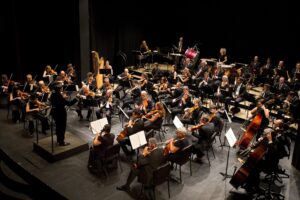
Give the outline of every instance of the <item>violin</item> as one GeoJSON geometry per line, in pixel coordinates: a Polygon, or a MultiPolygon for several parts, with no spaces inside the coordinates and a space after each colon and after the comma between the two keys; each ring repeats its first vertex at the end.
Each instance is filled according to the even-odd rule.
{"type": "Polygon", "coordinates": [[[129,121],[127,125],[125,125],[125,127],[119,134],[116,139],[118,142],[122,141],[126,136],[127,138],[128,132],[128,128],[132,128],[134,125],[139,119],[140,118],[135,118],[137,119],[131,120],[129,121]]]}

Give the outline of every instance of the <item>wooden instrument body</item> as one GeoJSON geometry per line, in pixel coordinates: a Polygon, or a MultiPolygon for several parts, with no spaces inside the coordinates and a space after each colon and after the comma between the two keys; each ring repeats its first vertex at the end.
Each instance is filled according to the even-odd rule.
{"type": "Polygon", "coordinates": [[[260,127],[262,120],[262,116],[259,114],[257,114],[253,119],[249,125],[248,126],[246,131],[243,135],[241,139],[239,140],[237,144],[238,144],[240,149],[246,149],[252,140],[255,134],[258,130],[260,127]]]}
{"type": "Polygon", "coordinates": [[[254,170],[259,162],[263,157],[265,154],[267,150],[267,141],[266,143],[267,138],[264,138],[260,143],[249,156],[245,163],[241,166],[239,170],[234,174],[229,183],[237,189],[239,187],[244,185],[252,170],[253,171],[254,170]]]}

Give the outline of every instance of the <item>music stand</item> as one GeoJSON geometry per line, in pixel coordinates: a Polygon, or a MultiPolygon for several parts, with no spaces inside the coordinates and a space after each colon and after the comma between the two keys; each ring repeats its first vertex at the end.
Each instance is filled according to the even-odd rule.
{"type": "Polygon", "coordinates": [[[99,73],[102,74],[106,75],[111,74],[111,69],[101,69],[100,68],[99,73]]]}
{"type": "Polygon", "coordinates": [[[95,107],[99,107],[98,101],[94,99],[82,99],[83,105],[88,107],[89,110],[89,107],[92,107],[92,113],[91,116],[92,114],[92,119],[93,121],[94,109],[95,107]]]}
{"type": "Polygon", "coordinates": [[[227,140],[229,144],[228,152],[227,157],[226,168],[225,173],[221,172],[220,173],[223,177],[223,182],[226,178],[230,178],[233,176],[229,175],[228,176],[227,170],[228,172],[228,166],[229,158],[230,148],[234,146],[235,145],[237,140],[231,128],[229,128],[229,129],[225,135],[227,140]]]}
{"type": "MultiPolygon", "coordinates": [[[[222,146],[226,146],[225,143],[226,142],[225,137],[226,137],[225,134],[227,131],[227,122],[225,122],[224,131],[224,140],[223,145],[220,146],[224,147],[222,146]]],[[[224,111],[226,115],[229,125],[230,123],[231,125],[232,121],[229,115],[228,114],[228,113],[225,108],[224,111]]]]}
{"type": "Polygon", "coordinates": [[[123,109],[119,106],[117,106],[118,108],[122,113],[123,114],[119,116],[123,117],[121,118],[122,126],[123,128],[124,121],[124,117],[129,120],[129,117],[123,109]]]}

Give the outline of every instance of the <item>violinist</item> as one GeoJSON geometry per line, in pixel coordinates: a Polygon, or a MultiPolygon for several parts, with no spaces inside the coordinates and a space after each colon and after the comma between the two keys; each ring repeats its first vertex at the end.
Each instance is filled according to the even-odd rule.
{"type": "Polygon", "coordinates": [[[31,93],[32,92],[37,88],[36,81],[33,79],[31,74],[27,74],[26,76],[26,80],[24,84],[23,92],[31,93]]]}
{"type": "Polygon", "coordinates": [[[157,89],[157,94],[160,95],[167,93],[168,85],[168,81],[166,77],[161,77],[161,79],[157,89]]]}
{"type": "Polygon", "coordinates": [[[58,74],[57,73],[56,71],[52,69],[50,65],[47,65],[45,68],[45,69],[43,73],[43,78],[47,83],[48,81],[48,83],[53,81],[53,79],[54,81],[53,76],[58,74]]]}
{"type": "MultiPolygon", "coordinates": [[[[149,87],[148,83],[149,85],[148,76],[146,73],[142,73],[140,82],[140,86],[141,90],[144,90],[148,89],[148,85],[149,87]]],[[[150,88],[149,89],[153,89],[151,88],[150,88]]]]}
{"type": "Polygon", "coordinates": [[[47,134],[46,131],[50,129],[49,125],[48,120],[46,115],[41,112],[42,111],[49,108],[50,107],[46,105],[38,100],[35,94],[31,94],[28,102],[26,105],[26,118],[30,119],[29,120],[29,127],[28,127],[30,135],[32,136],[34,131],[34,121],[32,120],[36,119],[40,120],[42,125],[42,132],[43,134],[47,134]]]}
{"type": "Polygon", "coordinates": [[[140,110],[136,109],[134,109],[129,121],[128,124],[126,124],[122,132],[118,135],[117,140],[126,156],[129,156],[133,154],[135,152],[133,151],[130,152],[127,147],[128,146],[126,145],[131,146],[130,139],[129,141],[129,136],[140,131],[144,130],[144,123],[141,117],[142,117],[140,110]]]}
{"type": "Polygon", "coordinates": [[[102,132],[97,133],[94,139],[90,148],[89,158],[88,163],[88,169],[92,172],[96,172],[97,170],[97,160],[98,162],[99,160],[102,165],[101,161],[104,156],[106,151],[108,148],[109,147],[113,145],[114,141],[115,135],[110,132],[111,130],[111,126],[108,124],[106,124],[101,131],[102,132]]]}
{"type": "Polygon", "coordinates": [[[146,114],[152,110],[154,105],[152,104],[154,104],[152,100],[150,98],[147,92],[146,91],[142,91],[139,99],[138,100],[138,101],[135,106],[136,108],[140,109],[140,111],[144,114],[146,114]]]}
{"type": "Polygon", "coordinates": [[[81,120],[83,119],[82,110],[85,107],[87,107],[88,111],[87,114],[86,119],[89,120],[92,113],[92,107],[85,104],[86,102],[86,100],[93,100],[95,96],[95,93],[89,90],[89,87],[87,85],[83,85],[77,96],[79,99],[79,101],[77,105],[76,111],[81,120]]]}
{"type": "Polygon", "coordinates": [[[161,102],[157,102],[156,104],[155,102],[155,108],[142,117],[145,121],[144,122],[144,127],[145,131],[148,131],[152,129],[159,129],[165,116],[165,110],[162,103],[161,102]]]}
{"type": "Polygon", "coordinates": [[[270,113],[269,109],[265,106],[265,100],[263,99],[259,99],[257,102],[257,106],[250,111],[250,114],[253,116],[260,115],[262,117],[262,121],[256,135],[256,140],[258,140],[259,136],[260,138],[265,128],[267,128],[269,123],[269,119],[270,113]]]}
{"type": "Polygon", "coordinates": [[[209,121],[213,123],[214,125],[215,132],[221,133],[223,128],[223,126],[224,124],[222,119],[221,118],[220,113],[219,113],[216,105],[211,105],[209,109],[210,113],[209,117],[209,121]]]}
{"type": "Polygon", "coordinates": [[[166,147],[165,145],[164,153],[168,158],[168,159],[171,163],[171,167],[173,167],[173,164],[176,159],[180,156],[182,155],[177,154],[190,144],[186,137],[187,132],[186,128],[182,127],[176,130],[176,137],[174,138],[172,138],[166,142],[166,147]]]}
{"type": "Polygon", "coordinates": [[[137,176],[143,176],[143,180],[145,180],[145,185],[149,185],[153,183],[153,172],[160,166],[166,162],[166,160],[163,153],[163,149],[157,147],[157,140],[154,138],[149,138],[148,144],[149,145],[144,148],[143,153],[142,155],[139,155],[138,161],[132,165],[130,172],[127,178],[127,180],[125,184],[116,188],[117,190],[121,190],[126,192],[130,192],[130,186],[131,184],[137,176]]]}
{"type": "Polygon", "coordinates": [[[67,68],[66,72],[67,76],[72,82],[76,82],[77,80],[77,74],[75,69],[73,65],[71,64],[73,63],[69,63],[67,66],[67,68]]]}
{"type": "Polygon", "coordinates": [[[22,113],[22,119],[25,119],[25,112],[26,104],[26,100],[28,100],[28,98],[25,99],[24,96],[20,90],[21,89],[15,88],[14,88],[12,92],[9,95],[9,102],[11,107],[12,113],[12,119],[14,123],[21,119],[21,115],[20,112],[22,113]]]}
{"type": "Polygon", "coordinates": [[[106,116],[107,119],[109,124],[111,124],[111,121],[113,109],[113,98],[112,93],[113,95],[113,91],[112,89],[108,89],[105,94],[104,98],[101,103],[100,106],[99,110],[96,111],[97,120],[104,116],[106,116]]]}
{"type": "Polygon", "coordinates": [[[192,127],[189,127],[188,130],[191,131],[192,131],[192,135],[198,139],[197,143],[193,144],[193,151],[196,153],[197,157],[195,160],[197,162],[201,164],[202,163],[201,159],[204,155],[204,153],[203,152],[206,146],[209,145],[209,140],[210,142],[211,137],[215,131],[214,123],[210,122],[211,117],[209,115],[205,114],[203,114],[198,124],[192,127]],[[197,132],[193,132],[196,131],[197,129],[197,132]]]}
{"type": "Polygon", "coordinates": [[[189,108],[185,108],[184,111],[184,113],[181,118],[180,116],[180,121],[184,124],[194,124],[196,119],[197,119],[201,109],[200,106],[200,98],[194,98],[193,101],[193,106],[189,108]]]}
{"type": "Polygon", "coordinates": [[[4,94],[8,92],[9,82],[8,78],[6,74],[2,74],[1,77],[0,90],[1,88],[0,94],[4,94]]]}
{"type": "Polygon", "coordinates": [[[171,110],[172,114],[172,119],[174,119],[177,114],[181,114],[183,113],[185,108],[188,108],[192,106],[191,96],[190,95],[188,86],[184,86],[183,89],[183,93],[178,97],[172,100],[171,106],[172,106],[170,110],[171,110]]]}
{"type": "Polygon", "coordinates": [[[43,80],[40,80],[38,83],[38,87],[36,92],[37,96],[40,101],[45,102],[49,99],[48,98],[50,91],[49,87],[46,85],[45,84],[43,80]]]}

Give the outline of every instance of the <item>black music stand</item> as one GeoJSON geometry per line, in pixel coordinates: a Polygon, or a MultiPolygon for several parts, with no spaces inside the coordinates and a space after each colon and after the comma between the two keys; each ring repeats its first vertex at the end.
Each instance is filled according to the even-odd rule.
{"type": "Polygon", "coordinates": [[[228,122],[225,122],[224,129],[224,140],[223,145],[220,146],[223,148],[223,146],[226,146],[225,141],[226,143],[226,139],[225,136],[226,138],[225,134],[227,131],[227,123],[231,124],[232,122],[232,120],[228,114],[228,113],[225,108],[224,111],[226,115],[228,122]]]}
{"type": "Polygon", "coordinates": [[[99,73],[102,74],[106,75],[111,74],[111,69],[101,69],[100,68],[99,73]]]}
{"type": "Polygon", "coordinates": [[[92,112],[91,117],[92,115],[92,122],[93,120],[93,116],[95,111],[94,110],[95,107],[99,107],[98,101],[95,99],[82,99],[83,105],[88,107],[89,110],[89,107],[92,107],[92,112]]]}
{"type": "Polygon", "coordinates": [[[220,173],[223,177],[223,181],[227,178],[231,178],[232,176],[233,175],[228,175],[227,170],[228,172],[228,166],[229,158],[230,148],[234,146],[237,140],[231,128],[230,128],[225,135],[226,138],[229,144],[228,152],[227,157],[226,168],[225,173],[221,172],[220,173]]]}
{"type": "Polygon", "coordinates": [[[123,109],[119,106],[117,106],[118,108],[122,113],[122,115],[120,115],[122,124],[122,128],[124,125],[123,126],[124,123],[124,117],[129,120],[129,117],[123,109]]]}

